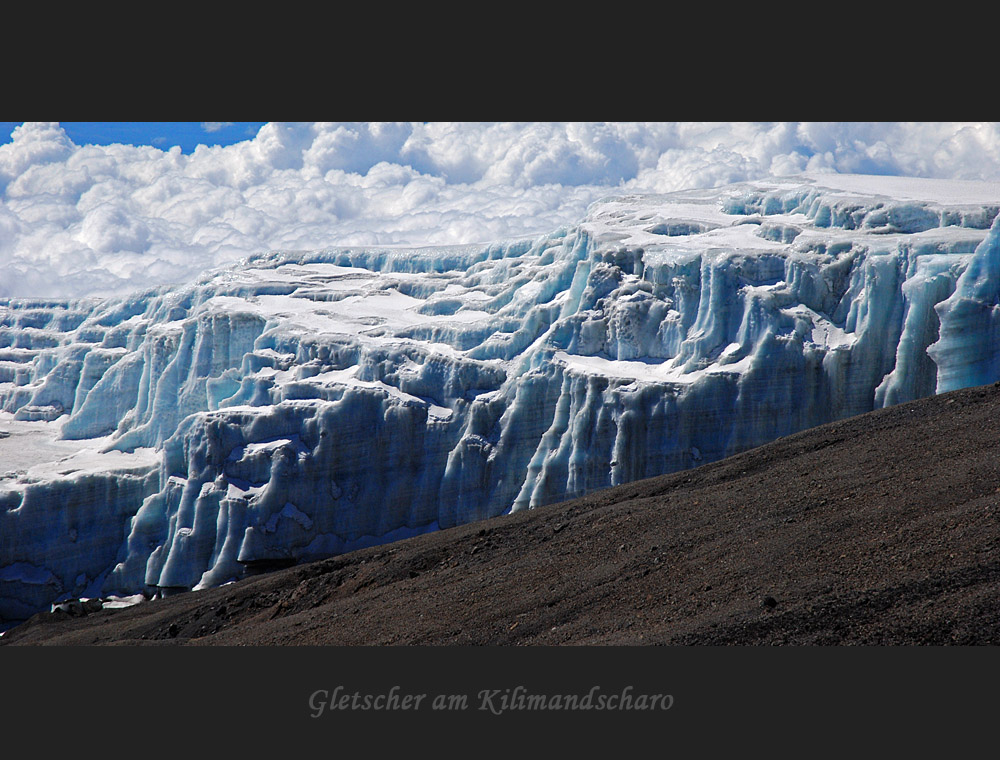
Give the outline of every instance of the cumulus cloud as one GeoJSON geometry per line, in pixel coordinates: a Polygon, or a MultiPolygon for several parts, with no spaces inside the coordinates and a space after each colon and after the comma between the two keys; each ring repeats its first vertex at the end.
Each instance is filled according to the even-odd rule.
{"type": "MultiPolygon", "coordinates": [[[[359,246],[481,243],[547,232],[580,220],[593,200],[616,193],[665,192],[809,171],[864,173],[1000,181],[1000,126],[996,123],[702,123],[422,123],[406,122],[322,123],[267,123],[249,140],[229,146],[200,146],[191,154],[145,146],[76,146],[56,123],[27,123],[14,129],[11,142],[0,147],[0,297],[116,295],[138,287],[188,280],[206,269],[264,250],[359,246]]],[[[224,127],[226,122],[204,122],[206,132],[224,127]]]]}

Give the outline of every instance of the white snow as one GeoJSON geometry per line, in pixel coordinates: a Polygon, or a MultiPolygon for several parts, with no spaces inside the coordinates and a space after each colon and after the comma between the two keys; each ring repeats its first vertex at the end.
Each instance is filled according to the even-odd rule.
{"type": "Polygon", "coordinates": [[[1000,197],[1000,182],[994,177],[993,181],[905,176],[844,174],[827,172],[822,174],[806,172],[802,175],[823,187],[858,195],[881,196],[896,200],[907,200],[946,204],[995,205],[1000,197]]]}
{"type": "Polygon", "coordinates": [[[0,490],[17,490],[27,483],[61,479],[82,479],[95,473],[145,473],[159,464],[159,455],[153,448],[139,448],[129,453],[105,449],[111,442],[111,436],[89,440],[85,442],[61,440],[59,436],[62,417],[52,422],[16,420],[11,412],[0,412],[0,490]]]}
{"type": "Polygon", "coordinates": [[[103,609],[121,609],[131,607],[146,601],[145,595],[138,593],[132,595],[120,596],[112,595],[103,601],[103,609]]]}
{"type": "MultiPolygon", "coordinates": [[[[747,357],[727,365],[712,364],[701,370],[685,371],[684,367],[675,365],[673,361],[663,362],[647,362],[623,360],[611,360],[597,356],[586,356],[572,355],[560,351],[553,354],[553,359],[578,372],[603,377],[634,380],[645,383],[661,383],[692,384],[708,374],[717,373],[730,373],[739,374],[749,369],[751,357],[747,357]]],[[[723,355],[730,355],[735,351],[727,350],[723,355]]]]}

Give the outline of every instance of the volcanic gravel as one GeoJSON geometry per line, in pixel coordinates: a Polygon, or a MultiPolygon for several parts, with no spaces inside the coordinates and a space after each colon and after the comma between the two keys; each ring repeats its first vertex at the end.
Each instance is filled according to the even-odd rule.
{"type": "Polygon", "coordinates": [[[823,645],[1000,644],[1000,388],[999,384],[948,393],[815,428],[715,463],[598,492],[576,499],[256,576],[223,587],[174,595],[118,610],[40,613],[0,638],[1,645],[823,645]]]}

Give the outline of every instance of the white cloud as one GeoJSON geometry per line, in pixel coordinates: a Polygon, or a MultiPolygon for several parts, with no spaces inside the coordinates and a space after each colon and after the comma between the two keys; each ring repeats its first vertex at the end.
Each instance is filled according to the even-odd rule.
{"type": "Polygon", "coordinates": [[[106,294],[193,277],[201,271],[258,251],[343,245],[415,245],[483,242],[542,233],[580,220],[593,200],[617,192],[662,192],[814,170],[1000,181],[1000,125],[993,123],[455,123],[268,123],[247,141],[227,146],[200,146],[191,154],[145,146],[76,146],[56,123],[27,123],[15,129],[10,143],[0,146],[0,296],[106,294]]]}
{"type": "Polygon", "coordinates": [[[202,122],[200,125],[203,130],[208,133],[214,133],[233,125],[233,122],[202,122]]]}

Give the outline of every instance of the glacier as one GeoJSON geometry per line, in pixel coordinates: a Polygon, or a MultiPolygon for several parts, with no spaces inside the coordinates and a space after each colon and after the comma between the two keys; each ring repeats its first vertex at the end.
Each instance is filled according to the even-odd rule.
{"type": "Polygon", "coordinates": [[[60,600],[101,596],[112,599],[217,586],[253,573],[564,500],[590,491],[711,462],[812,426],[940,392],[1000,380],[1000,186],[988,183],[818,173],[659,195],[619,195],[593,203],[583,221],[540,236],[485,245],[416,248],[354,247],[260,253],[183,285],[148,289],[119,299],[0,299],[0,622],[20,620],[60,600]]]}

